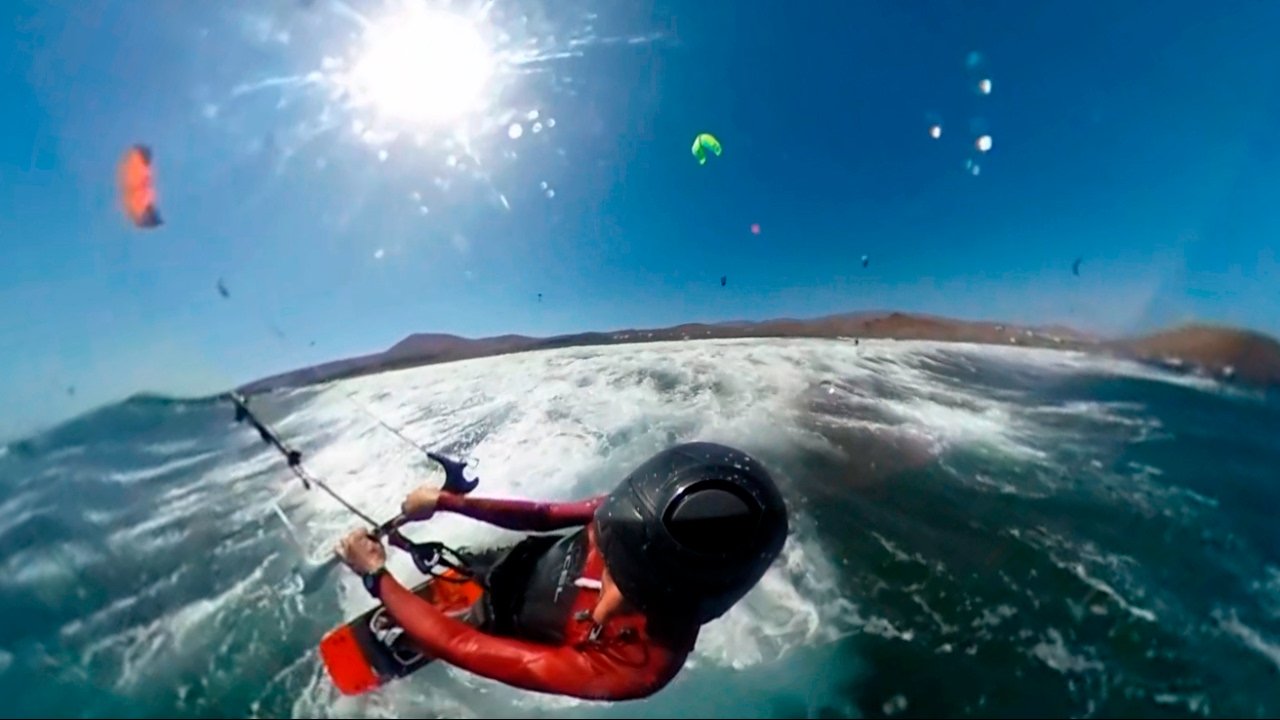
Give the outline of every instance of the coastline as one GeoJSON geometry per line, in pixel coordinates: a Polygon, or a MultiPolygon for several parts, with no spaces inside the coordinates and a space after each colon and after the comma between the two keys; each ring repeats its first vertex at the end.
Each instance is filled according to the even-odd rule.
{"type": "Polygon", "coordinates": [[[420,333],[410,335],[385,351],[332,361],[276,374],[240,386],[237,391],[247,395],[420,366],[529,351],[569,347],[726,338],[805,338],[922,340],[1023,346],[1099,353],[1155,365],[1171,371],[1191,373],[1264,388],[1280,386],[1280,342],[1261,333],[1223,326],[1188,325],[1137,337],[1105,339],[1061,326],[1046,327],[954,319],[938,316],[897,312],[861,312],[806,319],[786,318],[756,322],[692,323],[663,328],[631,329],[540,337],[509,335],[473,339],[453,335],[420,333]]]}

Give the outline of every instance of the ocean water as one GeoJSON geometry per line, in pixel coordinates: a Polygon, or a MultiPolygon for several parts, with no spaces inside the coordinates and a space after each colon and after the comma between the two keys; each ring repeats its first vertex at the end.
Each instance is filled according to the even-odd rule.
{"type": "MultiPolygon", "coordinates": [[[[607,491],[633,465],[669,443],[697,439],[724,441],[755,454],[774,471],[790,504],[794,527],[781,559],[743,603],[705,629],[695,655],[673,684],[650,699],[613,706],[521,692],[437,663],[364,699],[340,698],[328,683],[314,650],[321,633],[373,603],[349,574],[339,570],[308,594],[298,571],[357,523],[328,496],[302,487],[224,402],[144,398],[109,407],[3,450],[0,469],[0,716],[79,717],[550,717],[1145,716],[1277,716],[1280,702],[1280,404],[1252,392],[1075,353],[934,343],[734,340],[566,349],[412,369],[259,398],[254,407],[306,456],[308,467],[375,516],[390,516],[414,485],[440,479],[421,454],[378,425],[370,413],[434,449],[479,460],[480,494],[564,500],[607,491]]],[[[498,543],[511,533],[443,514],[410,533],[460,544],[498,543]]],[[[405,581],[417,577],[406,558],[393,550],[392,569],[405,581]]]]}

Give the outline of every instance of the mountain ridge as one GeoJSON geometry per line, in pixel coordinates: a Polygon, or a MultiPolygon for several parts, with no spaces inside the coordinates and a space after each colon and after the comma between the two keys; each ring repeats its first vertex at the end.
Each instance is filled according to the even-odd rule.
{"type": "Polygon", "coordinates": [[[1261,333],[1219,325],[1191,324],[1129,338],[1105,339],[1059,325],[1041,326],[955,319],[937,315],[888,311],[855,311],[807,319],[781,318],[759,321],[731,321],[712,323],[687,323],[661,328],[634,328],[534,337],[514,333],[476,339],[445,333],[412,333],[383,351],[336,360],[279,373],[242,385],[237,391],[251,394],[418,366],[520,352],[568,347],[703,339],[789,337],[861,339],[926,340],[1057,348],[1104,353],[1154,364],[1171,370],[1203,374],[1260,386],[1280,386],[1280,342],[1261,333]]]}

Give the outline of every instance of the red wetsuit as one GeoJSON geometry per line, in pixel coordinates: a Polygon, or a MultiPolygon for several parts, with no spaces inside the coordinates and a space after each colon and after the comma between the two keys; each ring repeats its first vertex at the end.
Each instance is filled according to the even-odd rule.
{"type": "Polygon", "coordinates": [[[678,673],[696,641],[697,627],[689,628],[681,638],[660,640],[649,635],[644,614],[620,610],[602,626],[596,626],[589,616],[599,597],[599,580],[605,564],[595,542],[593,516],[604,497],[584,501],[557,503],[488,499],[442,493],[436,510],[454,512],[515,531],[544,532],[587,525],[586,551],[577,580],[570,587],[574,594],[571,617],[563,624],[564,643],[554,645],[489,634],[448,616],[387,574],[381,575],[378,591],[386,609],[427,654],[466,670],[519,688],[595,700],[622,700],[646,697],[662,688],[678,673]]]}

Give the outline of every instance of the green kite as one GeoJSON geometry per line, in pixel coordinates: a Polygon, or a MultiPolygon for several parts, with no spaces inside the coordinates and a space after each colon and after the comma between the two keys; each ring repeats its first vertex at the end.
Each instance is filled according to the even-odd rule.
{"type": "Polygon", "coordinates": [[[722,152],[722,148],[720,143],[714,136],[709,133],[701,133],[695,137],[692,145],[691,152],[701,165],[706,163],[708,150],[718,157],[722,152]]]}

